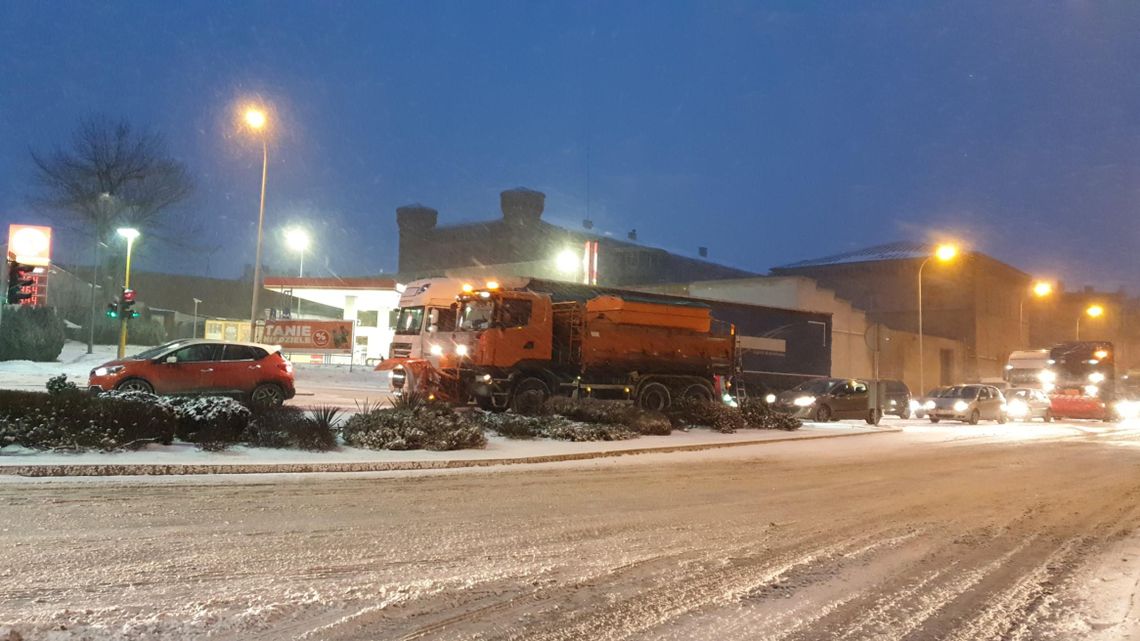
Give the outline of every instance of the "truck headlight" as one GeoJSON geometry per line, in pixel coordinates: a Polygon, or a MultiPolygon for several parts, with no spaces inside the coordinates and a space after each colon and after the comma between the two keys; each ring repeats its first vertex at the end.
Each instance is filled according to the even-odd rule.
{"type": "Polygon", "coordinates": [[[968,409],[969,405],[967,402],[960,400],[954,403],[953,408],[955,411],[960,413],[964,412],[968,409]]]}
{"type": "Polygon", "coordinates": [[[1085,395],[1092,397],[1096,397],[1099,392],[1099,386],[1092,384],[1084,386],[1084,391],[1085,395]]]}
{"type": "Polygon", "coordinates": [[[1088,382],[1095,384],[1099,384],[1105,380],[1105,375],[1101,372],[1093,372],[1088,375],[1088,382]]]}
{"type": "Polygon", "coordinates": [[[443,348],[438,344],[433,344],[430,348],[430,354],[434,356],[439,356],[443,354],[443,348]]]}
{"type": "Polygon", "coordinates": [[[794,399],[793,404],[799,407],[809,407],[816,402],[816,398],[813,396],[801,396],[794,399]]]}
{"type": "Polygon", "coordinates": [[[455,353],[460,357],[466,357],[468,354],[468,346],[461,344],[456,346],[455,353]]]}
{"type": "Polygon", "coordinates": [[[1050,370],[1041,370],[1038,374],[1038,380],[1043,383],[1048,384],[1055,383],[1056,379],[1056,373],[1050,370]]]}

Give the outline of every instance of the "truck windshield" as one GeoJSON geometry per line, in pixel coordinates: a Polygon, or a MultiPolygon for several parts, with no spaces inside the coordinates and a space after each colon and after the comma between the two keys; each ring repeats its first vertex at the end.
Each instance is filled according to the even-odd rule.
{"type": "Polygon", "coordinates": [[[475,331],[486,329],[490,324],[493,318],[494,308],[494,303],[489,300],[472,300],[465,303],[459,320],[458,327],[459,331],[475,331]]]}
{"type": "Polygon", "coordinates": [[[422,305],[415,307],[409,307],[401,309],[397,321],[395,333],[402,335],[412,335],[421,333],[425,309],[422,305]]]}

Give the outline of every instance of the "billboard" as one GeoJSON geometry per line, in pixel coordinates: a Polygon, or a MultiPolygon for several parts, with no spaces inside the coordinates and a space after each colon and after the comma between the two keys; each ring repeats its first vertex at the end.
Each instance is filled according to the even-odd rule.
{"type": "Polygon", "coordinates": [[[351,320],[330,321],[324,320],[267,320],[261,334],[261,342],[281,346],[284,351],[296,351],[338,353],[352,353],[353,324],[351,320]]]}
{"type": "Polygon", "coordinates": [[[38,267],[45,267],[50,265],[52,227],[16,224],[11,224],[9,228],[8,249],[9,258],[18,263],[38,267]]]}

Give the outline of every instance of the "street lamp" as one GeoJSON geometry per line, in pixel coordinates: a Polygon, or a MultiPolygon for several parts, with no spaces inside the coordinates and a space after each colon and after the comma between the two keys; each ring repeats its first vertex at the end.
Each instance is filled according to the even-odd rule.
{"type": "Polygon", "coordinates": [[[193,327],[192,338],[197,338],[198,309],[198,305],[203,302],[201,299],[193,298],[194,307],[193,316],[193,327]]]}
{"type": "Polygon", "coordinates": [[[287,246],[292,250],[297,251],[300,255],[300,260],[298,276],[303,278],[303,264],[304,254],[310,244],[310,238],[308,234],[304,229],[296,228],[292,228],[285,231],[285,238],[287,246]]]}
{"type": "MultiPolygon", "coordinates": [[[[1052,294],[1053,290],[1053,285],[1047,281],[1039,280],[1034,283],[1029,290],[1029,294],[1037,298],[1044,298],[1052,294]]],[[[1028,296],[1024,294],[1019,301],[1019,342],[1025,329],[1024,318],[1024,304],[1028,296]]]]}
{"type": "MultiPolygon", "coordinates": [[[[127,245],[124,282],[124,295],[130,289],[130,282],[131,260],[134,240],[141,234],[138,230],[133,228],[119,228],[117,231],[118,235],[126,239],[127,245]]],[[[128,334],[127,319],[128,314],[120,314],[120,334],[117,356],[120,360],[125,356],[125,352],[128,334]]]]}
{"type": "Polygon", "coordinates": [[[918,328],[920,393],[925,393],[924,366],[924,344],[923,319],[922,274],[927,263],[932,259],[936,259],[941,262],[950,262],[957,256],[959,251],[956,245],[945,243],[937,246],[933,254],[926,257],[920,265],[918,272],[918,328]]]}
{"type": "Polygon", "coordinates": [[[1076,340],[1079,341],[1080,337],[1081,319],[1086,315],[1091,318],[1098,318],[1103,316],[1105,312],[1104,307],[1098,304],[1092,304],[1082,314],[1078,316],[1076,328],[1076,340]]]}
{"type": "Polygon", "coordinates": [[[256,107],[249,107],[244,113],[244,120],[247,126],[255,133],[260,135],[263,148],[263,166],[261,186],[257,238],[252,294],[250,335],[252,340],[256,340],[256,322],[258,314],[259,300],[259,292],[261,284],[261,261],[266,187],[268,158],[268,151],[267,138],[264,131],[268,123],[268,118],[264,110],[256,107]]]}

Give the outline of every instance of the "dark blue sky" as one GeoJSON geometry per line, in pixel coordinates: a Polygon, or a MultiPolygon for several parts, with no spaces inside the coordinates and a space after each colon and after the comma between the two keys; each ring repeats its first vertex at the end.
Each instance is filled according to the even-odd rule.
{"type": "MultiPolygon", "coordinates": [[[[211,254],[177,253],[142,241],[139,267],[234,276],[253,258],[260,151],[231,133],[230,111],[241,98],[259,94],[274,103],[281,127],[271,150],[267,214],[269,260],[285,266],[279,231],[294,221],[311,225],[319,245],[306,263],[353,275],[394,269],[396,262],[395,206],[417,201],[440,209],[442,223],[497,217],[499,190],[521,185],[547,192],[547,220],[576,227],[586,212],[587,156],[590,168],[589,208],[598,228],[621,236],[635,227],[642,242],[691,254],[705,244],[716,261],[760,271],[792,261],[940,231],[963,236],[982,250],[1033,273],[1133,289],[1140,260],[1140,3],[1015,0],[1001,3],[603,2],[220,3],[0,3],[0,223],[38,220],[28,207],[29,151],[65,142],[80,118],[95,113],[119,116],[158,130],[198,176],[198,195],[182,213],[200,218],[211,254]]],[[[56,249],[61,262],[87,259],[73,240],[56,249]]]]}

